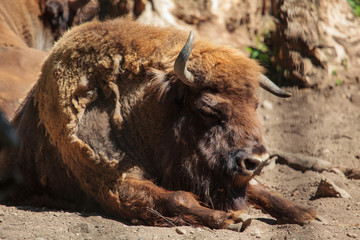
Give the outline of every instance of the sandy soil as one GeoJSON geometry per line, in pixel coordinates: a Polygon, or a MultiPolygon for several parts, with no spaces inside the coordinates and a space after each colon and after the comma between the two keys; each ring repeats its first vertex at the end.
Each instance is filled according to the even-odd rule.
{"type": "MultiPolygon", "coordinates": [[[[181,227],[175,228],[163,228],[139,226],[133,226],[93,213],[64,212],[49,209],[19,206],[8,206],[0,205],[0,239],[154,239],[306,239],[341,239],[360,238],[360,180],[352,180],[339,173],[325,172],[321,173],[310,171],[303,172],[295,170],[286,165],[278,164],[265,168],[263,174],[258,177],[259,181],[297,203],[306,206],[316,209],[322,217],[326,219],[327,223],[314,222],[304,226],[292,225],[278,225],[275,220],[255,209],[249,209],[249,214],[254,218],[252,224],[242,233],[233,232],[229,230],[213,230],[206,228],[181,227]],[[350,194],[352,198],[323,198],[311,200],[322,177],[327,177],[350,194]]],[[[360,167],[360,86],[358,84],[327,87],[322,90],[302,90],[290,89],[295,95],[289,99],[279,99],[259,89],[259,97],[262,103],[258,110],[259,116],[263,124],[265,141],[268,147],[302,155],[319,157],[341,166],[352,167],[360,167]]]]}

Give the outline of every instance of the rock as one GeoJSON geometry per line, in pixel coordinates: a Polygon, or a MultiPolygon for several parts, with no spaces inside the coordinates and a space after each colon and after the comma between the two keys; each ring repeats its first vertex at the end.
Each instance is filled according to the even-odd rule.
{"type": "Polygon", "coordinates": [[[291,196],[295,196],[299,194],[301,192],[297,189],[295,189],[291,194],[291,196]]]}
{"type": "Polygon", "coordinates": [[[347,236],[351,238],[357,238],[358,237],[357,234],[353,233],[347,233],[347,236]]]}
{"type": "Polygon", "coordinates": [[[356,168],[358,169],[352,169],[347,172],[346,175],[349,179],[360,179],[360,168],[356,168]]]}
{"type": "Polygon", "coordinates": [[[342,167],[336,166],[338,167],[332,168],[329,170],[336,173],[341,172],[348,178],[351,179],[360,179],[360,168],[354,168],[356,169],[346,167],[342,167]]]}
{"type": "Polygon", "coordinates": [[[333,172],[340,175],[345,176],[344,172],[339,169],[335,167],[334,168],[330,168],[329,171],[332,172],[333,172]]]}
{"type": "Polygon", "coordinates": [[[360,42],[360,22],[357,16],[350,11],[352,11],[347,1],[331,0],[307,1],[287,0],[285,1],[272,1],[273,14],[276,19],[276,30],[272,35],[272,48],[277,50],[274,53],[275,63],[288,71],[286,78],[290,83],[307,87],[318,85],[323,82],[332,80],[328,76],[330,71],[344,71],[354,73],[354,76],[359,76],[358,59],[357,55],[360,42]]]}
{"type": "Polygon", "coordinates": [[[273,110],[273,104],[268,100],[264,100],[262,104],[262,107],[267,110],[273,110]]]}
{"type": "Polygon", "coordinates": [[[329,197],[344,198],[349,198],[351,197],[349,193],[348,193],[343,189],[342,189],[333,183],[330,179],[324,178],[320,181],[320,182],[317,190],[315,194],[315,198],[329,197]]]}
{"type": "Polygon", "coordinates": [[[187,234],[186,233],[186,230],[181,228],[176,228],[175,230],[178,234],[183,235],[187,234]]]}
{"type": "Polygon", "coordinates": [[[250,235],[257,238],[261,238],[261,233],[259,229],[258,228],[256,229],[250,233],[250,235]]]}
{"type": "Polygon", "coordinates": [[[321,149],[318,151],[320,155],[324,157],[328,157],[331,153],[331,152],[328,148],[324,148],[322,149],[321,149]]]}

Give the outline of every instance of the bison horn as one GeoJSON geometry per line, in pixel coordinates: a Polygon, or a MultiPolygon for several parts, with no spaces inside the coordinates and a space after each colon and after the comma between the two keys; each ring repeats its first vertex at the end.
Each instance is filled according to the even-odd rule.
{"type": "Polygon", "coordinates": [[[175,62],[174,67],[174,71],[178,78],[186,85],[193,86],[194,84],[194,77],[187,69],[187,62],[190,56],[192,49],[193,45],[194,35],[192,31],[191,30],[188,38],[187,41],[179,54],[175,62]]]}
{"type": "Polygon", "coordinates": [[[259,84],[260,82],[260,87],[261,87],[267,91],[279,97],[286,98],[291,96],[292,94],[283,90],[276,85],[269,79],[264,75],[262,74],[260,74],[258,78],[259,84]]]}

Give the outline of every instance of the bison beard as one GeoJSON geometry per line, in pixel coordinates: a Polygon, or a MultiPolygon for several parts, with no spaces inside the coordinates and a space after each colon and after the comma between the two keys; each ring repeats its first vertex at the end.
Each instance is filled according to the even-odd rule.
{"type": "Polygon", "coordinates": [[[262,75],[262,69],[256,62],[229,48],[216,46],[201,40],[192,43],[192,33],[180,54],[186,35],[175,30],[146,26],[127,20],[116,20],[102,23],[89,23],[75,28],[67,33],[57,42],[43,66],[40,79],[28,96],[13,122],[21,139],[19,151],[6,149],[1,153],[0,166],[3,170],[19,169],[26,184],[18,186],[17,191],[8,199],[19,202],[30,201],[32,196],[46,196],[57,200],[47,202],[60,207],[82,206],[86,200],[94,200],[109,214],[136,223],[165,226],[186,224],[242,230],[252,221],[242,214],[248,202],[264,210],[282,222],[303,224],[314,219],[317,212],[300,207],[256,184],[252,184],[252,179],[266,163],[268,155],[262,143],[262,131],[256,115],[257,100],[254,94],[257,85],[283,98],[290,95],[278,88],[262,75]]]}

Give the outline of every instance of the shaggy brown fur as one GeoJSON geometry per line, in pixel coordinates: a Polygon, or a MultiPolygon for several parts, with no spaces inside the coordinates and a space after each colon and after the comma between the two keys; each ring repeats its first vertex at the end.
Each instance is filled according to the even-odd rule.
{"type": "Polygon", "coordinates": [[[202,40],[195,41],[187,68],[195,77],[195,86],[184,85],[175,75],[173,69],[174,62],[186,39],[186,34],[169,28],[165,29],[143,25],[124,19],[99,23],[85,24],[68,32],[55,45],[43,66],[41,78],[12,123],[17,127],[21,142],[20,151],[7,150],[1,153],[1,169],[19,169],[24,175],[26,185],[19,188],[11,198],[20,202],[32,194],[47,194],[56,199],[79,204],[86,198],[95,199],[107,213],[137,223],[167,226],[169,221],[178,224],[206,225],[213,228],[224,228],[239,221],[239,212],[246,210],[246,193],[251,203],[262,208],[279,219],[301,224],[313,219],[315,212],[299,207],[255,185],[248,185],[250,171],[239,164],[246,157],[264,154],[266,150],[262,143],[261,128],[256,115],[257,100],[254,95],[258,76],[263,70],[256,62],[229,48],[217,46],[202,40]]]}
{"type": "MultiPolygon", "coordinates": [[[[18,106],[37,79],[40,72],[41,65],[47,54],[45,51],[49,50],[53,43],[53,41],[61,35],[69,25],[68,21],[72,17],[71,12],[71,4],[78,2],[84,4],[86,0],[73,0],[68,3],[68,0],[2,0],[0,3],[0,107],[4,112],[8,119],[12,118],[18,106]]],[[[77,7],[82,5],[78,3],[77,7]]]]}

